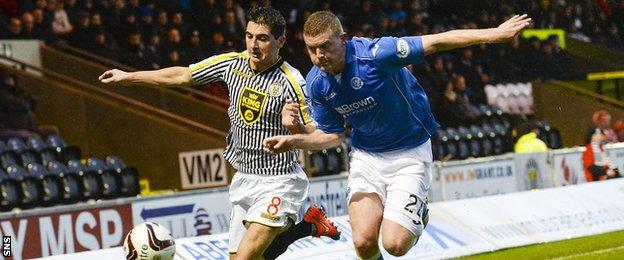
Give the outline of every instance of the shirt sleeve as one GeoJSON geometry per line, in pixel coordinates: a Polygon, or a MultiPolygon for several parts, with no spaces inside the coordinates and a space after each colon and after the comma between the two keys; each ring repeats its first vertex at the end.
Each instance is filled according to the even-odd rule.
{"type": "Polygon", "coordinates": [[[292,102],[297,102],[300,107],[300,113],[299,122],[303,125],[314,124],[312,116],[310,112],[310,106],[307,92],[306,87],[306,81],[298,70],[284,63],[281,67],[287,77],[288,81],[292,88],[292,92],[289,96],[292,100],[292,102]]]}
{"type": "Polygon", "coordinates": [[[199,84],[205,84],[211,82],[222,81],[229,65],[235,58],[244,56],[246,53],[227,53],[213,56],[196,63],[189,65],[190,70],[192,79],[199,84]]]}
{"type": "Polygon", "coordinates": [[[344,120],[343,116],[334,109],[324,98],[321,94],[314,92],[313,86],[314,82],[308,85],[309,96],[306,102],[311,106],[312,110],[312,115],[314,120],[316,124],[316,128],[321,130],[326,133],[342,133],[345,131],[344,124],[344,120]]]}
{"type": "Polygon", "coordinates": [[[371,57],[373,57],[373,61],[383,70],[392,70],[401,68],[406,66],[409,64],[419,64],[424,62],[424,52],[421,36],[411,36],[409,37],[384,37],[375,39],[370,50],[371,57]]]}

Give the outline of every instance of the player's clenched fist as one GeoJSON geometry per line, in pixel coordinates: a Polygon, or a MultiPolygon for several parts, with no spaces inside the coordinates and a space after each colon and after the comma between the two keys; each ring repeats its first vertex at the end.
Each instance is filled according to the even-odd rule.
{"type": "Polygon", "coordinates": [[[279,136],[275,136],[267,138],[263,140],[263,150],[268,153],[274,155],[291,150],[293,147],[292,140],[292,136],[291,136],[277,135],[279,136]]]}
{"type": "Polygon", "coordinates": [[[119,83],[124,84],[128,82],[130,78],[131,75],[132,74],[118,69],[113,69],[105,72],[101,75],[99,76],[99,80],[103,83],[107,84],[112,83],[119,83]]]}
{"type": "Polygon", "coordinates": [[[297,127],[299,124],[299,104],[297,103],[293,103],[287,100],[287,104],[283,106],[282,113],[282,124],[287,128],[297,127]]]}

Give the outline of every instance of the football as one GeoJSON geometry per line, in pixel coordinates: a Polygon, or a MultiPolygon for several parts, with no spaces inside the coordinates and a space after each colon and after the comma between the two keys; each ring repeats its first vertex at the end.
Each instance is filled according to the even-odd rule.
{"type": "Polygon", "coordinates": [[[124,252],[127,260],[169,260],[173,259],[175,252],[175,242],[169,230],[158,224],[151,222],[144,222],[132,228],[124,240],[124,252]]]}

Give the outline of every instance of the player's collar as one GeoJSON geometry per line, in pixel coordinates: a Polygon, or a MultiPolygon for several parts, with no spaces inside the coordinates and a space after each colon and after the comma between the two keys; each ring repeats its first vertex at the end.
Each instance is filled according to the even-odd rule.
{"type": "Polygon", "coordinates": [[[350,40],[346,42],[345,59],[345,64],[351,63],[352,62],[356,60],[355,54],[354,52],[354,48],[351,40],[350,40]]]}

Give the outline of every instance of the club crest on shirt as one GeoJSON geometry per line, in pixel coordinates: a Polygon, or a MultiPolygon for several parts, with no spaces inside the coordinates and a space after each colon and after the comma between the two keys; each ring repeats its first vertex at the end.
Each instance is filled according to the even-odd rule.
{"type": "Polygon", "coordinates": [[[409,44],[403,39],[399,39],[397,42],[397,50],[396,54],[398,58],[405,58],[408,56],[409,52],[409,44]]]}
{"type": "Polygon", "coordinates": [[[277,97],[281,95],[283,90],[283,87],[281,83],[276,82],[272,84],[271,84],[268,89],[268,92],[271,97],[277,97]]]}
{"type": "Polygon", "coordinates": [[[239,113],[242,119],[245,124],[250,125],[258,121],[262,115],[264,106],[266,99],[266,94],[255,90],[248,87],[244,87],[241,92],[238,102],[239,113]]]}
{"type": "Polygon", "coordinates": [[[357,77],[352,77],[350,83],[352,88],[357,90],[358,89],[362,88],[363,84],[364,84],[361,78],[357,77]]]}

